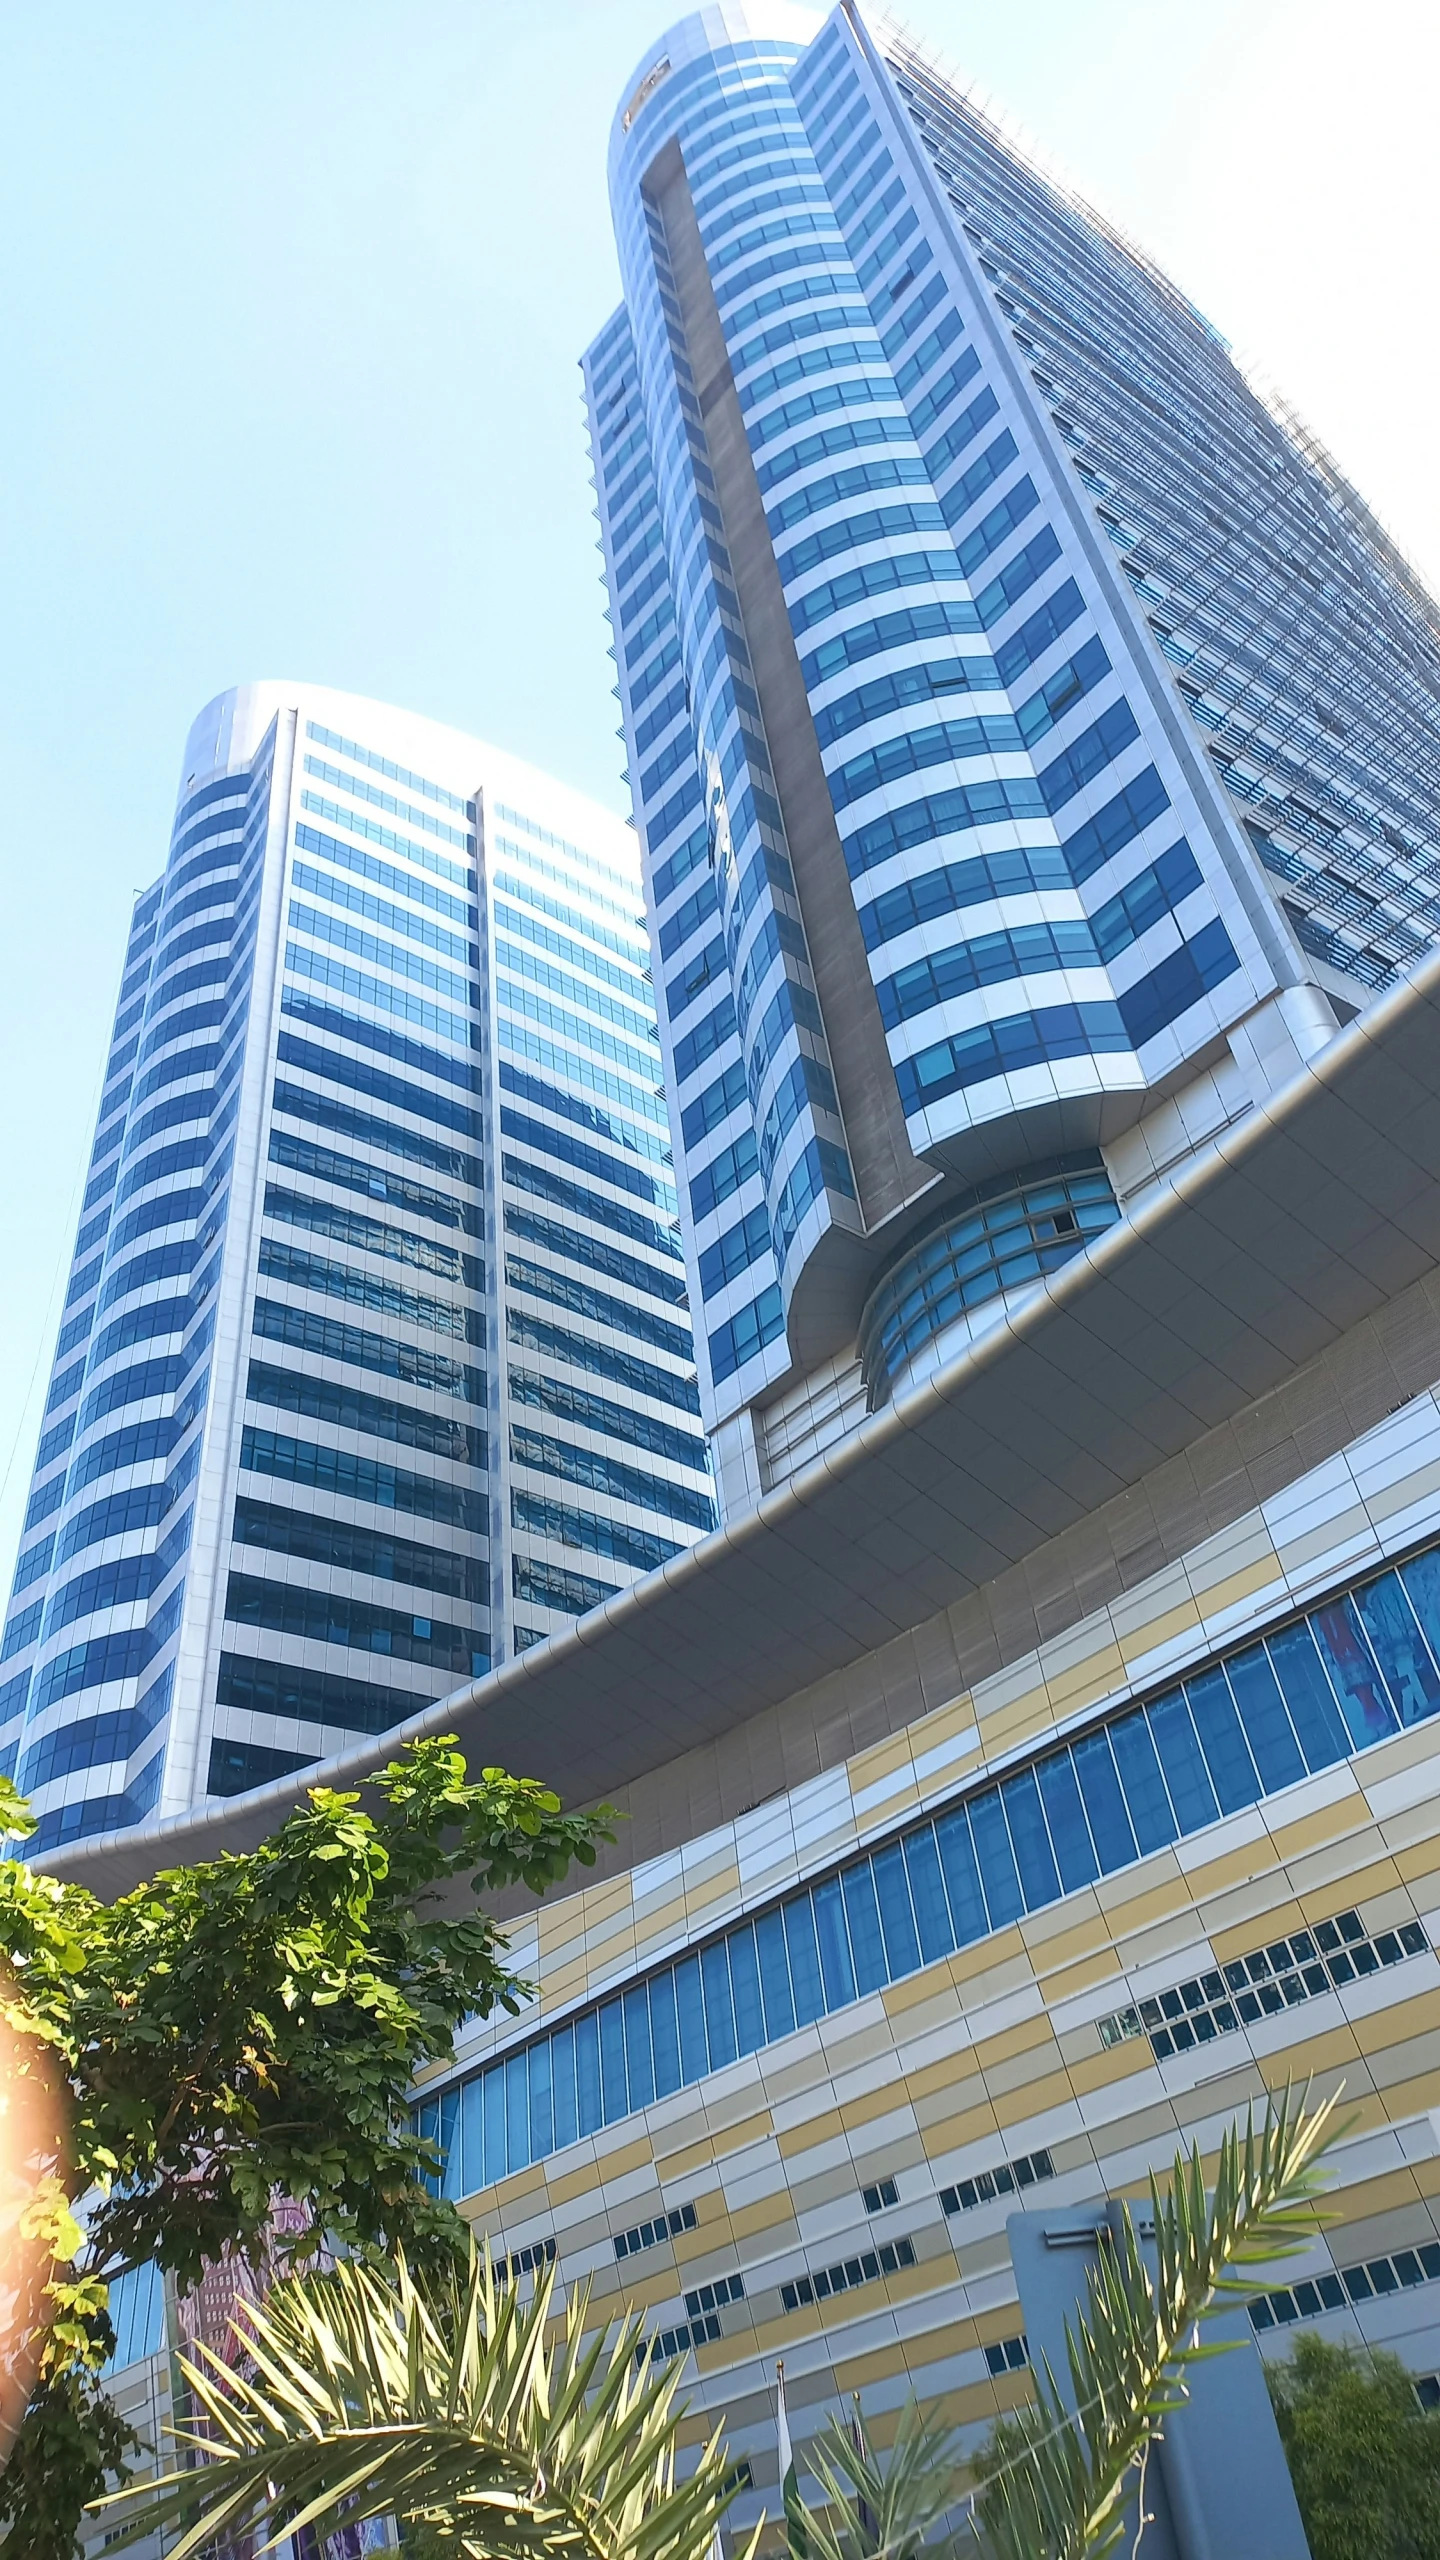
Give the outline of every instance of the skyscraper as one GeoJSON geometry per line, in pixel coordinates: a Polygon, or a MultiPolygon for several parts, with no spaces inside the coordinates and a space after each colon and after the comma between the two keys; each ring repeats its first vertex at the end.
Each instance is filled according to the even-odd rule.
{"type": "MultiPolygon", "coordinates": [[[[1332,464],[1256,402],[1205,323],[1096,218],[1045,183],[944,82],[850,18],[715,7],[670,32],[626,83],[612,161],[627,301],[586,360],[622,698],[646,853],[706,1406],[735,1518],[630,1592],[579,1644],[538,1646],[442,1709],[465,1746],[626,1814],[598,1868],[514,1919],[512,1949],[537,1998],[518,2016],[471,2021],[415,2100],[450,2194],[520,2278],[550,2260],[603,2311],[639,2310],[653,2359],[684,2355],[698,2424],[722,2424],[745,2480],[733,2522],[778,2512],[772,2362],[783,2352],[797,2438],[859,2392],[884,2430],[911,2390],[977,2442],[1022,2398],[1047,2333],[1034,2213],[1079,2265],[1112,2197],[1285,2082],[1346,2089],[1327,2231],[1256,2284],[1251,2336],[1282,2354],[1293,2328],[1399,2352],[1429,2397],[1440,2357],[1440,1021],[1431,608],[1332,464]]],[[[142,1828],[52,1851],[52,1868],[113,1892],[173,1859],[255,1839],[296,1796],[288,1779],[154,1840],[142,1828]]],[[[1242,2532],[1175,2535],[1177,2549],[1252,2555],[1242,2532]]],[[[363,1781],[368,1745],[354,1739],[336,1779],[363,1781]]]]}
{"type": "Polygon", "coordinates": [[[135,907],[86,1191],[4,1638],[0,1750],[41,1816],[41,1850],[244,1790],[399,1721],[603,1601],[712,1524],[633,837],[619,820],[518,762],[436,723],[320,688],[269,683],[238,688],[207,706],[190,733],[167,868],[135,907]]]}
{"type": "Polygon", "coordinates": [[[1440,936],[1440,648],[1434,609],[1371,514],[1311,437],[1252,391],[1217,332],[1135,248],[1016,153],[995,126],[906,44],[876,41],[848,0],[829,17],[719,2],[675,26],[640,67],[613,130],[609,176],[626,301],[588,350],[585,375],[630,770],[643,837],[704,1403],[724,1510],[741,1510],[963,1344],[1211,1138],[1245,1117],[1440,936]]]}

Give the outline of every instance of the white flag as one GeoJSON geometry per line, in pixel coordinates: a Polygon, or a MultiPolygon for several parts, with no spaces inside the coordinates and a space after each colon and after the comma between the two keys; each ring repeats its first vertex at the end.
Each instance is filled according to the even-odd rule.
{"type": "Polygon", "coordinates": [[[789,2560],[807,2560],[808,2544],[804,2504],[800,2494],[789,2430],[785,2396],[783,2362],[776,2362],[777,2405],[777,2431],[782,2492],[789,2560]]]}

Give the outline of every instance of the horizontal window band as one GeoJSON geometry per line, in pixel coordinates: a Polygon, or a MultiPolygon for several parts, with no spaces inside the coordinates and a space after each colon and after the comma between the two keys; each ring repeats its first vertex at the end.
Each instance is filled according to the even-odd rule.
{"type": "Polygon", "coordinates": [[[441,2143],[446,2194],[468,2195],[1016,1921],[1440,1712],[1440,1540],[1197,1666],[1166,1690],[1119,1708],[828,1872],[546,2030],[418,2105],[416,2124],[441,2143]]]}

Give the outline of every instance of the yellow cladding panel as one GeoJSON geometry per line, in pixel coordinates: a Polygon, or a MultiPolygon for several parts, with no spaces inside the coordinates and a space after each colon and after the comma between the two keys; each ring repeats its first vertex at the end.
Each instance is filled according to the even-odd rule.
{"type": "Polygon", "coordinates": [[[1079,1960],[1041,1978],[1047,2002],[1057,2005],[1103,1982],[1115,1982],[1117,2002],[1123,2002],[1124,1990],[1119,1957],[1107,1938],[1105,1945],[1079,1960]]]}
{"type": "MultiPolygon", "coordinates": [[[[754,2326],[755,2351],[766,2354],[814,2337],[818,2331],[840,2330],[850,2323],[872,2318],[877,2310],[948,2288],[955,2282],[954,2263],[947,2257],[929,2260],[869,2282],[855,2292],[837,2294],[754,2326]]],[[[733,2358],[734,2339],[698,2352],[710,2369],[724,2361],[727,2345],[733,2358]]],[[[826,2263],[818,2246],[814,2253],[817,2263],[826,2263]]]]}
{"type": "MultiPolygon", "coordinates": [[[[852,1794],[862,1796],[903,1769],[913,1770],[914,1757],[933,1746],[927,1728],[940,1718],[925,1717],[851,1758],[845,1765],[852,1794]]],[[[956,1729],[964,1729],[958,1721],[956,1729]]]]}
{"type": "Polygon", "coordinates": [[[1169,1850],[1157,1852],[1140,1867],[1097,1882],[1091,1890],[1106,1915],[1117,1943],[1138,1933],[1143,1934],[1193,1904],[1188,1881],[1176,1865],[1169,1850]]]}
{"type": "Polygon", "coordinates": [[[524,2212],[529,2203],[539,2204],[547,2194],[544,2168],[532,2167],[477,2191],[463,2201],[463,2209],[468,2219],[475,2219],[478,2213],[486,2212],[498,2222],[508,2212],[512,2218],[524,2212]]]}
{"type": "Polygon", "coordinates": [[[1414,2171],[1407,2166],[1345,2188],[1343,2196],[1344,2219],[1327,2229],[1327,2242],[1335,2256],[1341,2256],[1336,2237],[1350,2227],[1371,2220],[1386,2212],[1416,2203],[1418,2190],[1414,2171]]]}
{"type": "Polygon", "coordinates": [[[690,1918],[709,1917],[716,1904],[739,1899],[740,1875],[738,1865],[732,1855],[723,1865],[712,1872],[686,1884],[683,1897],[684,1907],[690,1918]]]}
{"type": "Polygon", "coordinates": [[[1207,1902],[1217,1901],[1236,1888],[1252,1881],[1258,1865],[1267,1868],[1272,1864],[1271,1856],[1263,1832],[1260,1840],[1251,1840],[1221,1852],[1203,1863],[1189,1866],[1186,1882],[1200,1918],[1207,1902]]]}
{"type": "Polygon", "coordinates": [[[723,2127],[672,2152],[656,2152],[656,2163],[659,2174],[672,2181],[687,2177],[704,2168],[714,2159],[769,2137],[774,2129],[770,2111],[766,2109],[727,2127],[723,2127]]]}
{"type": "Polygon", "coordinates": [[[987,2099],[921,2124],[921,2142],[928,2158],[942,2156],[963,2145],[986,2138],[999,2130],[994,2105],[987,2099]]]}
{"type": "Polygon", "coordinates": [[[777,2147],[783,2159],[794,2156],[840,2136],[856,2135],[873,2122],[893,2115],[906,2104],[911,2088],[904,2074],[893,2066],[882,2087],[848,2097],[839,2108],[823,2110],[777,2133],[777,2147]]]}
{"type": "Polygon", "coordinates": [[[1031,1916],[1019,1925],[1038,1974],[1046,1977],[1048,1965],[1057,1959],[1067,1965],[1086,1953],[1099,1948],[1113,1949],[1109,1919],[1100,1909],[1092,1892],[1087,1889],[1069,1895],[1064,1903],[1031,1916]]]}
{"type": "Polygon", "coordinates": [[[582,2001],[588,1993],[590,1982],[589,1960],[582,1954],[554,1966],[546,1965],[539,1981],[539,2000],[542,2013],[552,2015],[559,2008],[582,2001]]]}
{"type": "Polygon", "coordinates": [[[1054,2033],[1048,2017],[1042,2013],[1022,2020],[1010,2027],[975,2044],[972,2049],[973,2064],[988,2075],[991,2070],[1043,2045],[1054,2051],[1054,2033]]]}
{"type": "MultiPolygon", "coordinates": [[[[1440,2087],[1440,2075],[1432,2068],[1412,2079],[1384,2080],[1379,2093],[1388,2120],[1399,2124],[1426,2112],[1435,2103],[1440,2087]]],[[[1436,2189],[1440,2189],[1440,2161],[1432,2159],[1414,2164],[1414,2172],[1421,2180],[1433,2178],[1436,2189]]],[[[1376,2081],[1382,2079],[1379,2067],[1371,2066],[1376,2081]]],[[[1425,2193],[1434,2191],[1430,2185],[1426,2185],[1425,2193]]]]}
{"type": "Polygon", "coordinates": [[[900,1733],[857,1753],[846,1765],[853,1794],[862,1795],[899,1768],[907,1758],[917,1762],[967,1733],[975,1723],[975,1698],[968,1691],[917,1718],[900,1733]]]}
{"type": "Polygon", "coordinates": [[[665,1895],[637,1906],[634,1917],[637,1946],[643,1948],[683,1930],[688,1906],[688,1896],[682,1887],[673,1885],[665,1895]]]}
{"type": "Polygon", "coordinates": [[[1417,1908],[1425,1909],[1440,1899],[1440,1870],[1435,1867],[1435,1847],[1433,1839],[1428,1838],[1410,1846],[1397,1849],[1394,1854],[1394,1865],[1409,1889],[1417,1908]]]}
{"type": "Polygon", "coordinates": [[[1084,1658],[1062,1668],[1046,1668],[1045,1688],[1051,1715],[1056,1720],[1104,1697],[1127,1680],[1126,1657],[1112,1635],[1085,1654],[1084,1658]]]}
{"type": "Polygon", "coordinates": [[[1300,1898],[1309,1923],[1346,1907],[1363,1906],[1380,1897],[1405,1892],[1396,1863],[1386,1854],[1375,1854],[1382,1846],[1369,1825],[1349,1845],[1344,1859],[1314,1857],[1301,1866],[1295,1880],[1300,1888],[1300,1898]],[[1364,1860],[1364,1864],[1352,1864],[1352,1856],[1364,1860]]]}
{"type": "Polygon", "coordinates": [[[631,2261],[604,2270],[607,2292],[617,2292],[628,2310],[647,2313],[673,2300],[682,2287],[674,2269],[667,2266],[662,2259],[659,2265],[638,2276],[630,2274],[631,2261]]]}
{"type": "Polygon", "coordinates": [[[651,2146],[643,2137],[608,2151],[570,2171],[552,2176],[548,2183],[549,2198],[554,2205],[569,2202],[590,2193],[598,2193],[608,2183],[655,2163],[651,2146]]]}
{"type": "Polygon", "coordinates": [[[1235,1957],[1255,1951],[1261,1941],[1272,1941],[1307,1925],[1304,1910],[1298,1900],[1286,1899],[1266,1908],[1262,1915],[1251,1914],[1230,1927],[1212,1925],[1208,1930],[1215,1961],[1222,1964],[1235,1957]]]}
{"type": "MultiPolygon", "coordinates": [[[[836,2391],[842,2398],[893,2382],[906,2374],[914,2357],[915,2340],[895,2341],[857,2357],[836,2361],[833,2369],[836,2391]]],[[[901,2412],[897,2409],[886,2413],[889,2420],[888,2431],[882,2436],[880,2423],[867,2417],[867,2424],[873,2440],[885,2446],[891,2441],[901,2412]]],[[[926,2363],[941,2359],[928,2332],[924,2341],[926,2363]]],[[[966,2336],[965,2345],[973,2345],[973,2336],[966,2336]]]]}
{"type": "Polygon", "coordinates": [[[562,1901],[541,1904],[537,1917],[541,1955],[582,1931],[599,1932],[629,1912],[633,1904],[632,1879],[627,1872],[584,1887],[562,1901]]]}
{"type": "Polygon", "coordinates": [[[1276,1858],[1285,1865],[1341,1841],[1346,1835],[1370,1828],[1368,1810],[1357,1787],[1352,1784],[1333,1800],[1287,1823],[1271,1825],[1270,1834],[1276,1858]]]}
{"type": "Polygon", "coordinates": [[[1014,2081],[1007,2087],[992,2090],[997,2122],[1001,2129],[1039,2115],[1048,2109],[1069,2104],[1076,2094],[1073,2075],[1062,2067],[1024,2082],[1014,2081]]]}
{"type": "Polygon", "coordinates": [[[1032,1969],[1024,1939],[1017,1925],[1013,1924],[944,1960],[954,1986],[970,2008],[1013,1988],[1019,1980],[1030,1978],[1032,1969]]]}
{"type": "MultiPolygon", "coordinates": [[[[731,2206],[726,2217],[730,2235],[737,2243],[795,2225],[795,2207],[788,2189],[781,2186],[768,2195],[741,2206],[731,2206]]],[[[685,2244],[683,2251],[677,2239],[676,2258],[702,2256],[717,2245],[715,2235],[719,2223],[706,2220],[698,2230],[681,2235],[685,2244]]]]}
{"type": "MultiPolygon", "coordinates": [[[[1402,2034],[1407,2043],[1434,2032],[1440,2025],[1440,1989],[1411,1996],[1401,2007],[1379,2010],[1354,2020],[1353,2031],[1358,2049],[1364,2054],[1375,2054],[1399,2042],[1402,2034]]],[[[1435,2094],[1440,2098],[1440,2086],[1435,2094]]]]}
{"type": "Polygon", "coordinates": [[[1088,2096],[1101,2089],[1113,2087],[1128,2077],[1133,2077],[1154,2068],[1148,2041],[1143,2036],[1127,2040],[1110,2048],[1101,2047],[1097,2033],[1094,2057],[1072,2057],[1067,2064],[1069,2083],[1077,2098],[1088,2096]]]}

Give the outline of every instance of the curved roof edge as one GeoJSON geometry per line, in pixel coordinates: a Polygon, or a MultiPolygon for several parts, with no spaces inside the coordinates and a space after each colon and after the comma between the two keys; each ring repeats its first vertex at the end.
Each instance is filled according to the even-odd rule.
{"type": "Polygon", "coordinates": [[[1016,1563],[1248,1405],[1440,1263],[1440,951],[1249,1115],[977,1342],[760,1503],[548,1642],[453,1693],[393,1732],[239,1798],[53,1851],[38,1864],[109,1894],[167,1867],[254,1845],[316,1784],[357,1787],[400,1739],[455,1731],[471,1759],[565,1779],[570,1802],[596,1801],[906,1632],[1016,1563]]]}

